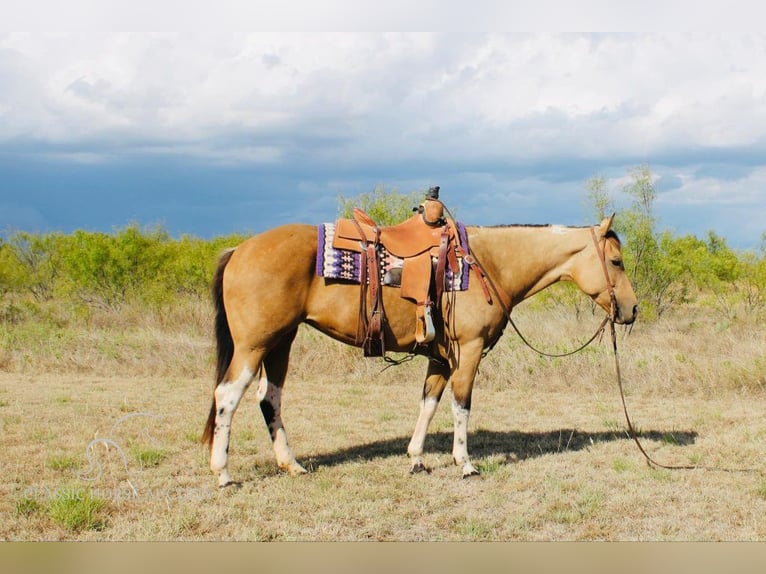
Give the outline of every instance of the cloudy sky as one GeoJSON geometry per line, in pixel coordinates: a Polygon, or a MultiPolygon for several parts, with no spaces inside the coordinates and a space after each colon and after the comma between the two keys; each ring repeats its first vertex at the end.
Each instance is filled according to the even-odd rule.
{"type": "Polygon", "coordinates": [[[701,32],[607,33],[245,33],[192,31],[166,34],[77,31],[70,33],[0,33],[0,230],[109,230],[134,222],[162,225],[172,233],[208,237],[236,232],[255,232],[289,221],[319,223],[335,218],[338,194],[350,197],[382,185],[406,193],[440,184],[444,201],[468,224],[529,223],[593,224],[585,202],[585,181],[596,175],[606,177],[619,204],[627,173],[634,166],[648,164],[656,178],[656,211],[661,227],[702,237],[711,229],[739,248],[757,247],[766,228],[766,34],[701,32]]]}

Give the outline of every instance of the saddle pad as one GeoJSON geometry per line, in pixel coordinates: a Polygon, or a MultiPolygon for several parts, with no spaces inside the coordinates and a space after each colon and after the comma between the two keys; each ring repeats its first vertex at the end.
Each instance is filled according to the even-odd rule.
{"type": "MultiPolygon", "coordinates": [[[[361,279],[361,253],[332,248],[335,232],[335,223],[325,223],[318,226],[318,246],[316,262],[316,275],[327,279],[342,280],[359,283],[361,279]]],[[[381,262],[381,285],[399,287],[404,260],[387,252],[383,246],[378,245],[378,255],[381,262]]],[[[468,290],[469,266],[465,265],[462,258],[458,257],[459,271],[453,276],[451,270],[447,267],[447,290],[454,291],[468,290]]],[[[461,245],[467,252],[467,238],[464,225],[457,223],[461,245]]]]}

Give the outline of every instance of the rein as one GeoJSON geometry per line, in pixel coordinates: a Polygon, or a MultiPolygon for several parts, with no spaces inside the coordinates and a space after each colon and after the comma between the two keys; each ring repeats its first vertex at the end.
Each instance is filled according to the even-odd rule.
{"type": "Polygon", "coordinates": [[[620,367],[615,326],[616,309],[617,309],[614,287],[609,277],[606,262],[606,257],[605,250],[602,249],[598,241],[593,226],[590,230],[604,273],[610,298],[610,315],[605,319],[609,322],[613,351],[616,377],[620,394],[621,402],[628,429],[628,433],[635,443],[650,467],[672,470],[689,470],[698,468],[697,466],[691,465],[667,465],[656,462],[646,451],[643,447],[634,428],[627,409],[620,367]]]}
{"type": "Polygon", "coordinates": [[[629,437],[634,441],[650,467],[661,468],[671,470],[693,470],[701,467],[693,465],[684,466],[666,465],[656,462],[646,451],[640,441],[628,413],[623,386],[620,367],[615,326],[617,307],[614,287],[609,276],[605,257],[605,252],[600,246],[593,227],[591,227],[590,231],[604,274],[610,299],[610,312],[601,323],[593,336],[576,350],[560,354],[547,353],[539,350],[529,343],[512,320],[508,295],[495,284],[477,260],[473,258],[473,264],[478,267],[494,293],[508,321],[524,343],[531,349],[541,355],[554,358],[564,357],[573,355],[581,351],[594,341],[604,330],[605,326],[609,322],[615,365],[615,371],[623,410],[627,424],[629,437]]]}
{"type": "MultiPolygon", "coordinates": [[[[640,441],[631,420],[627,409],[620,367],[615,324],[617,309],[616,294],[608,273],[605,250],[601,248],[593,226],[590,231],[604,274],[610,299],[610,312],[601,323],[592,337],[585,343],[575,350],[561,354],[546,353],[535,348],[523,335],[515,324],[511,317],[511,301],[507,293],[496,285],[479,261],[470,252],[463,255],[466,262],[477,271],[481,283],[488,300],[491,303],[487,286],[492,290],[506,318],[523,342],[531,349],[537,353],[546,357],[557,358],[569,356],[581,351],[593,342],[604,331],[605,325],[609,324],[612,343],[616,378],[620,394],[621,402],[627,425],[629,437],[634,441],[650,468],[660,468],[668,470],[693,470],[697,469],[714,470],[729,472],[761,472],[757,469],[746,469],[714,468],[697,465],[666,465],[657,462],[647,453],[640,441]]],[[[484,352],[485,356],[492,348],[497,340],[484,352]]],[[[444,206],[446,213],[452,217],[448,209],[444,206]]]]}
{"type": "Polygon", "coordinates": [[[543,356],[551,358],[559,358],[571,356],[583,350],[593,342],[597,338],[602,335],[606,325],[610,320],[610,316],[605,316],[605,317],[597,328],[596,332],[583,344],[575,350],[559,354],[550,353],[542,351],[533,346],[523,335],[518,328],[508,312],[505,312],[509,323],[520,338],[530,349],[543,356]]]}

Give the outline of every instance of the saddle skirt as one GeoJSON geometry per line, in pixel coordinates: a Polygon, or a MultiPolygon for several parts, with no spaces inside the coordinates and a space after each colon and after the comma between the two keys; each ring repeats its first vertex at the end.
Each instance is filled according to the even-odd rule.
{"type": "MultiPolygon", "coordinates": [[[[316,261],[316,275],[329,280],[346,281],[359,284],[362,276],[360,244],[359,239],[353,240],[347,238],[338,240],[337,222],[318,225],[318,249],[316,261]],[[336,247],[338,245],[347,245],[349,240],[353,245],[353,249],[336,247]]],[[[389,250],[388,246],[381,243],[377,248],[380,261],[380,280],[382,285],[389,287],[400,288],[405,259],[389,250]]],[[[458,272],[454,274],[448,266],[446,270],[446,291],[463,291],[468,289],[470,269],[459,253],[457,257],[458,272]]],[[[462,252],[468,253],[468,243],[465,227],[461,222],[456,222],[462,252]]],[[[436,265],[436,256],[431,256],[432,265],[436,265]]],[[[398,249],[399,253],[411,251],[398,249]]]]}

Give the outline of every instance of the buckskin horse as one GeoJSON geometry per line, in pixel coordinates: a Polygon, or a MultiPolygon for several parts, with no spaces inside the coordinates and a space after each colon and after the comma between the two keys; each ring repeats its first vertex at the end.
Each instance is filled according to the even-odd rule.
{"type": "MultiPolygon", "coordinates": [[[[228,470],[228,452],[232,417],[249,385],[258,377],[257,398],[273,443],[277,465],[292,475],[305,473],[290,448],[281,415],[281,402],[291,345],[302,322],[344,343],[359,346],[358,329],[360,305],[359,286],[340,281],[328,281],[315,272],[318,242],[317,226],[290,223],[255,235],[220,257],[213,282],[213,293],[216,312],[217,370],[212,404],[202,440],[210,446],[210,466],[222,488],[233,483],[228,470]]],[[[611,228],[613,216],[590,228],[552,225],[465,226],[470,253],[484,275],[473,274],[467,289],[452,293],[441,302],[441,316],[450,320],[437,321],[435,337],[428,347],[429,358],[418,418],[407,450],[411,472],[428,471],[422,459],[426,433],[448,381],[451,385],[454,426],[453,458],[465,478],[479,473],[468,458],[467,431],[474,380],[482,354],[500,338],[514,305],[561,280],[572,281],[620,324],[632,324],[638,313],[637,300],[623,265],[620,240],[611,228]]],[[[401,297],[394,288],[382,288],[382,302],[387,320],[383,332],[386,351],[411,352],[417,345],[415,303],[401,297]]]]}

